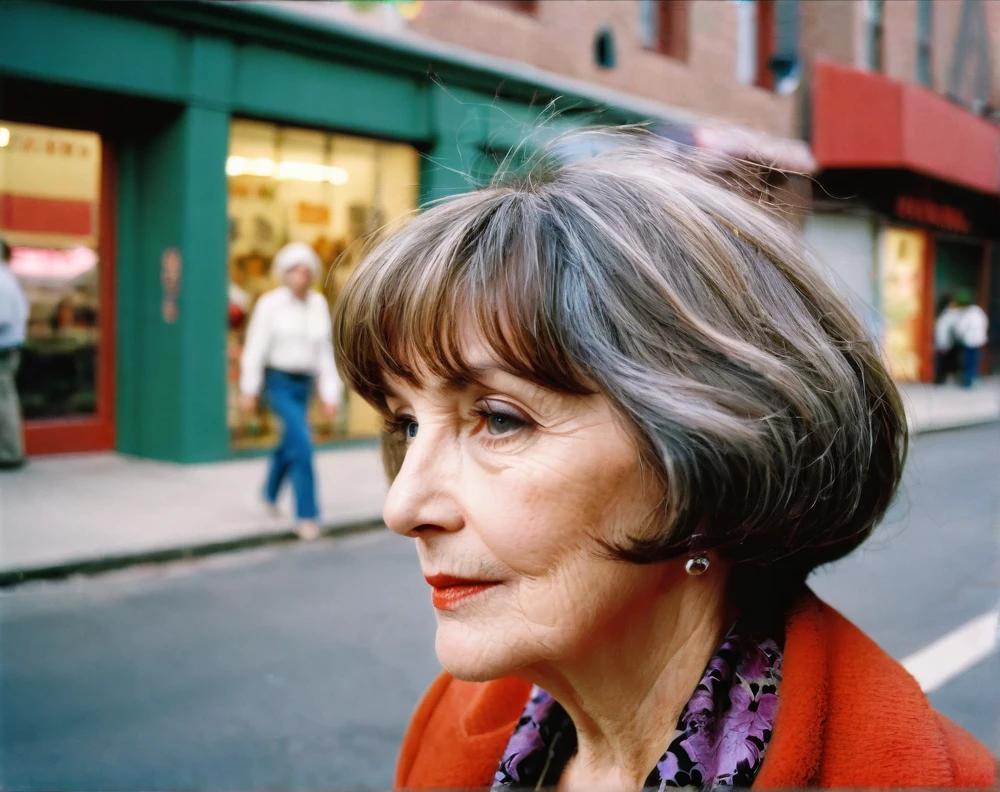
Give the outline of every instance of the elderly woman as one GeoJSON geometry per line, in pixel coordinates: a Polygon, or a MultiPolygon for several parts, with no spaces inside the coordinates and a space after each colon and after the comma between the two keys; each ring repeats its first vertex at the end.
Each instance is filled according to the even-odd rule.
{"type": "Polygon", "coordinates": [[[994,761],[971,736],[932,710],[913,678],[804,585],[810,571],[851,551],[867,537],[891,501],[905,458],[906,425],[897,390],[857,320],[808,262],[793,231],[689,160],[680,160],[643,137],[624,136],[585,159],[561,164],[542,159],[524,176],[442,202],[378,244],[348,283],[335,317],[338,366],[354,389],[386,415],[391,486],[383,516],[391,530],[413,540],[437,616],[436,652],[446,672],[433,683],[408,727],[397,769],[398,787],[599,788],[989,785],[994,761]]]}
{"type": "Polygon", "coordinates": [[[274,510],[282,485],[290,477],[294,493],[298,536],[306,540],[316,539],[320,534],[313,462],[313,451],[307,415],[309,402],[315,385],[328,418],[335,419],[342,387],[335,368],[332,347],[330,314],[326,299],[311,287],[320,269],[319,258],[312,248],[301,242],[291,242],[277,252],[272,266],[283,284],[259,297],[252,313],[241,358],[240,386],[242,407],[249,412],[256,411],[262,388],[271,409],[279,416],[283,425],[282,439],[271,456],[263,494],[265,502],[274,510]]]}

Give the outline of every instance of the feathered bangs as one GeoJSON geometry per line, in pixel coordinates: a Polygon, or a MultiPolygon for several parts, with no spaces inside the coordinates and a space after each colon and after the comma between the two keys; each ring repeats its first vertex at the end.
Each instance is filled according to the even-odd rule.
{"type": "Polygon", "coordinates": [[[537,195],[499,188],[462,195],[412,219],[406,226],[374,246],[346,287],[334,316],[338,370],[349,386],[380,411],[386,413],[386,375],[416,384],[429,376],[458,387],[475,379],[474,363],[467,358],[469,337],[478,337],[503,369],[546,388],[576,394],[595,392],[585,372],[571,360],[559,330],[559,309],[557,245],[544,243],[540,224],[545,223],[545,212],[525,211],[525,202],[539,199],[537,195]]]}

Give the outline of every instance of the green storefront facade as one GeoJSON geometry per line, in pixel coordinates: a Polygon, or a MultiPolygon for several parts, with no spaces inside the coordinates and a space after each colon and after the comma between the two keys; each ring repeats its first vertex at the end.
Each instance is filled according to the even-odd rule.
{"type": "MultiPolygon", "coordinates": [[[[596,103],[457,56],[310,19],[269,6],[201,3],[72,4],[53,2],[11,2],[0,5],[0,122],[87,131],[99,134],[103,153],[102,256],[112,258],[103,326],[108,329],[101,353],[107,373],[103,432],[76,435],[73,422],[39,422],[28,429],[40,451],[112,449],[144,457],[181,462],[215,461],[233,456],[226,416],[227,209],[226,167],[233,119],[247,119],[410,144],[420,152],[418,196],[421,202],[470,188],[469,175],[486,176],[495,160],[554,99],[572,109],[559,116],[561,125],[593,121],[596,103]],[[179,262],[172,276],[165,274],[166,260],[179,262]],[[164,305],[169,298],[176,314],[167,321],[164,305]]],[[[600,107],[601,122],[635,121],[635,113],[600,107]]]]}

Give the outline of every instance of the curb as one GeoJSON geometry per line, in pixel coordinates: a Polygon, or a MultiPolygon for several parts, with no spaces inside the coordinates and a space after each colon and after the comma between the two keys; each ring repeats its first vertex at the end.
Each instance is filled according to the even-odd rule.
{"type": "MultiPolygon", "coordinates": [[[[57,564],[0,571],[0,589],[9,589],[28,582],[60,580],[76,575],[94,576],[142,564],[160,564],[182,560],[187,560],[270,545],[282,544],[301,541],[292,529],[253,534],[236,538],[195,545],[105,556],[100,558],[66,562],[57,564]]],[[[381,528],[383,524],[380,518],[324,527],[319,538],[339,537],[381,528]]]]}
{"type": "Polygon", "coordinates": [[[927,422],[920,426],[908,426],[909,433],[913,436],[969,428],[980,427],[1000,422],[1000,415],[992,415],[953,421],[946,421],[939,423],[933,423],[927,422]]]}

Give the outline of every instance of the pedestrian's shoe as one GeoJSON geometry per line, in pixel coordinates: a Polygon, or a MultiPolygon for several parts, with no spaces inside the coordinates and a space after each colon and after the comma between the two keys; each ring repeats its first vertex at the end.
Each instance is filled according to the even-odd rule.
{"type": "Polygon", "coordinates": [[[273,520],[279,520],[284,516],[281,510],[275,502],[264,499],[263,503],[265,511],[268,517],[273,520]]]}
{"type": "Polygon", "coordinates": [[[321,532],[318,523],[314,520],[300,520],[297,525],[296,529],[296,533],[299,538],[304,541],[312,541],[319,538],[321,532]]]}
{"type": "Polygon", "coordinates": [[[0,460],[0,471],[11,471],[23,468],[27,463],[27,457],[22,457],[15,460],[0,460]]]}

